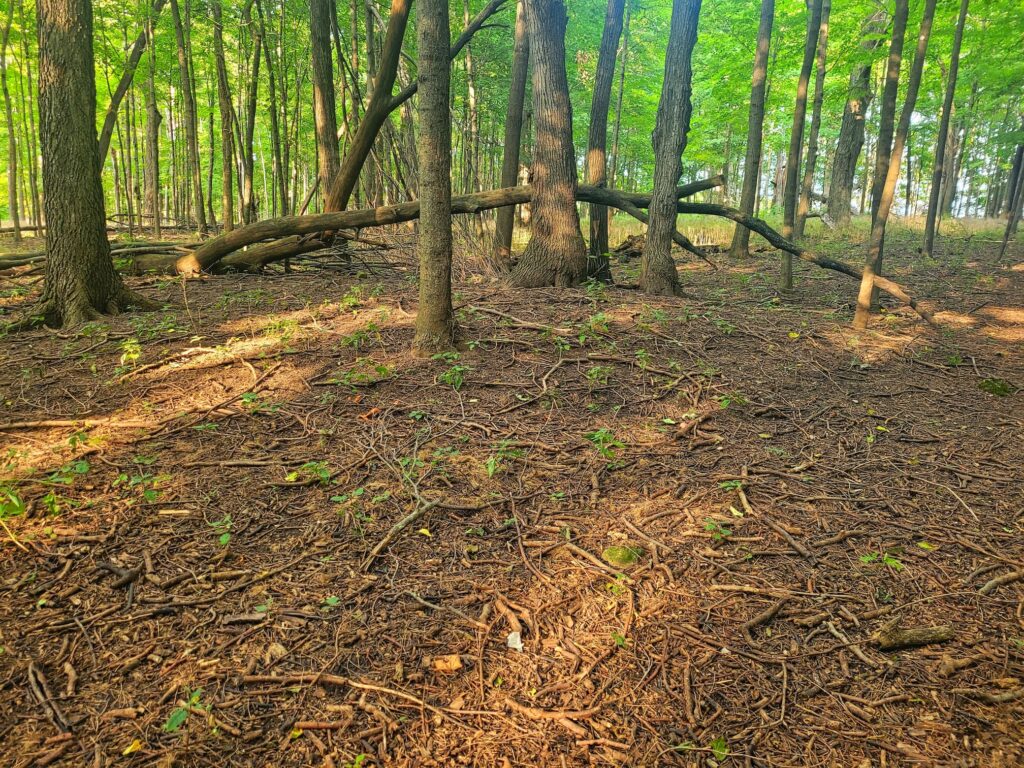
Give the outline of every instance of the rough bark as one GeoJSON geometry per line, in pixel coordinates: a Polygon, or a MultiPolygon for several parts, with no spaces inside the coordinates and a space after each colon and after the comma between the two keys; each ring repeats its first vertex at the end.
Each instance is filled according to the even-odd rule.
{"type": "Polygon", "coordinates": [[[812,119],[808,135],[807,148],[803,177],[801,185],[794,234],[796,238],[802,238],[810,209],[812,191],[818,152],[818,139],[820,129],[825,77],[829,20],[831,8],[831,0],[823,0],[817,46],[817,63],[814,95],[812,105],[812,119]]]}
{"type": "Polygon", "coordinates": [[[197,117],[194,93],[184,33],[184,28],[177,0],[170,0],[177,45],[177,57],[180,75],[180,89],[184,111],[186,146],[194,214],[198,231],[205,234],[207,227],[204,206],[197,129],[197,117]]]}
{"type": "Polygon", "coordinates": [[[243,223],[251,223],[257,219],[258,213],[254,193],[254,140],[259,83],[259,74],[263,41],[262,29],[253,24],[251,12],[253,0],[247,0],[242,11],[242,24],[251,30],[252,56],[249,67],[249,80],[246,92],[244,131],[241,137],[242,168],[243,172],[241,202],[243,223]]]}
{"type": "Polygon", "coordinates": [[[137,36],[131,48],[122,74],[111,96],[105,115],[99,138],[99,155],[101,168],[103,166],[115,128],[120,105],[133,81],[135,73],[150,37],[147,28],[150,23],[154,26],[167,0],[154,0],[150,11],[149,20],[146,26],[137,36]]]}
{"type": "Polygon", "coordinates": [[[853,326],[858,329],[866,329],[878,276],[881,272],[885,229],[894,199],[900,170],[900,161],[907,139],[920,85],[937,0],[925,0],[925,7],[919,32],[915,58],[911,68],[907,93],[896,132],[886,177],[880,196],[878,211],[873,220],[868,253],[866,258],[853,326]]]}
{"type": "MultiPolygon", "coordinates": [[[[762,0],[753,71],[749,111],[746,151],[744,163],[744,176],[741,190],[740,209],[745,215],[753,215],[760,175],[761,153],[767,78],[767,70],[774,16],[774,0],[762,0]]],[[[750,232],[744,227],[736,225],[730,250],[731,258],[744,258],[748,256],[750,232]]]]}
{"type": "MultiPolygon", "coordinates": [[[[516,7],[515,30],[509,100],[504,129],[504,144],[500,183],[500,187],[510,187],[515,185],[518,178],[526,86],[529,69],[529,41],[524,0],[519,0],[516,7]]],[[[511,265],[511,249],[514,227],[515,207],[499,208],[496,221],[494,253],[491,266],[500,271],[507,271],[511,265]]]]}
{"type": "Polygon", "coordinates": [[[567,18],[563,0],[527,0],[527,15],[532,60],[533,110],[535,129],[535,142],[533,152],[534,193],[532,202],[533,220],[530,241],[511,274],[513,282],[521,287],[570,286],[579,283],[586,274],[586,250],[574,197],[578,181],[572,138],[572,111],[565,64],[565,34],[567,18]]]}
{"type": "MultiPolygon", "coordinates": [[[[585,160],[585,176],[587,184],[600,187],[607,184],[607,150],[608,117],[612,86],[615,73],[615,57],[622,31],[625,0],[608,0],[603,31],[597,61],[591,106],[587,153],[585,160]]],[[[599,205],[590,205],[589,226],[590,231],[588,271],[589,276],[609,283],[612,278],[608,260],[609,242],[609,226],[607,209],[599,205]]]]}
{"type": "Polygon", "coordinates": [[[221,198],[223,231],[232,231],[234,224],[234,194],[233,177],[234,153],[233,132],[234,116],[224,52],[222,4],[220,0],[212,0],[211,7],[214,28],[213,32],[215,63],[217,76],[218,107],[221,130],[221,173],[222,183],[221,198]]]}
{"type": "MultiPolygon", "coordinates": [[[[814,62],[822,14],[823,0],[813,0],[813,4],[809,9],[803,61],[799,76],[789,147],[787,156],[783,198],[783,236],[792,240],[795,230],[800,161],[802,149],[810,75],[814,62]]],[[[793,290],[792,255],[787,253],[783,255],[781,287],[784,290],[793,290]]]]}
{"type": "Polygon", "coordinates": [[[891,154],[904,42],[909,12],[909,0],[895,0],[895,9],[892,35],[880,107],[879,130],[875,145],[875,165],[871,193],[871,207],[872,223],[876,217],[883,188],[886,178],[891,154]]]}
{"type": "Polygon", "coordinates": [[[946,153],[950,122],[954,101],[959,65],[959,56],[963,38],[965,22],[968,10],[969,0],[961,0],[958,19],[954,34],[948,77],[938,135],[925,227],[922,255],[930,256],[933,251],[937,220],[940,209],[940,195],[947,163],[946,153]]]}
{"type": "Polygon", "coordinates": [[[337,174],[340,166],[334,83],[330,34],[331,8],[334,0],[310,0],[310,19],[313,97],[313,105],[320,189],[326,190],[337,174]]]}
{"type": "Polygon", "coordinates": [[[47,234],[45,287],[41,307],[37,312],[50,326],[74,325],[145,302],[127,290],[113,267],[107,236],[95,121],[96,103],[93,57],[91,0],[37,0],[39,55],[39,102],[43,187],[47,234]]]}
{"type": "Polygon", "coordinates": [[[418,112],[420,129],[417,145],[419,176],[420,226],[418,244],[420,282],[418,308],[413,346],[417,353],[427,355],[452,349],[455,341],[455,324],[451,298],[452,228],[451,213],[451,122],[449,112],[450,77],[448,56],[450,33],[447,0],[420,0],[417,23],[419,94],[418,112]]]}
{"type": "Polygon", "coordinates": [[[673,0],[669,37],[666,53],[665,74],[656,119],[653,141],[655,159],[654,180],[648,230],[641,263],[640,290],[649,294],[668,296],[678,294],[679,284],[675,263],[671,256],[672,233],[676,230],[677,204],[675,190],[682,172],[681,158],[686,146],[692,111],[691,95],[692,53],[696,42],[701,0],[673,0]]]}
{"type": "Polygon", "coordinates": [[[611,165],[609,181],[609,185],[614,187],[616,182],[618,167],[620,134],[621,130],[621,118],[624,99],[624,88],[627,70],[629,53],[630,23],[632,0],[626,0],[625,7],[623,28],[622,47],[621,54],[617,57],[621,62],[619,71],[611,159],[611,165]]]}

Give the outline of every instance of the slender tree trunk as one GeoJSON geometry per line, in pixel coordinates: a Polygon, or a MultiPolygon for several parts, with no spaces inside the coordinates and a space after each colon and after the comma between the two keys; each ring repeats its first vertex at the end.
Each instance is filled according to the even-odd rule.
{"type": "Polygon", "coordinates": [[[44,200],[47,229],[45,286],[40,313],[49,325],[74,325],[147,302],[127,291],[113,267],[107,235],[95,120],[96,102],[92,33],[92,8],[90,0],[37,0],[37,21],[39,48],[39,101],[44,200]]]}
{"type": "MultiPolygon", "coordinates": [[[[814,61],[822,13],[822,0],[813,0],[813,4],[809,9],[803,63],[800,71],[789,146],[786,163],[786,170],[783,194],[783,237],[791,241],[794,235],[797,204],[800,160],[801,156],[810,76],[814,61]]],[[[793,255],[787,252],[783,254],[781,288],[785,291],[793,290],[793,255]]]]}
{"type": "Polygon", "coordinates": [[[21,232],[18,189],[18,149],[15,131],[12,105],[7,76],[7,52],[13,20],[14,8],[13,0],[8,0],[8,10],[0,38],[0,88],[3,94],[8,145],[7,169],[8,205],[13,227],[13,236],[16,243],[21,241],[21,232]]]}
{"type": "Polygon", "coordinates": [[[948,78],[940,123],[926,218],[922,255],[928,257],[933,252],[937,221],[940,210],[940,193],[947,164],[946,155],[946,148],[951,116],[953,107],[959,66],[959,58],[968,8],[969,0],[961,0],[958,19],[954,34],[948,78]]]}
{"type": "Polygon", "coordinates": [[[803,177],[801,185],[794,234],[798,239],[803,237],[807,217],[810,212],[812,192],[818,152],[818,145],[826,70],[826,58],[831,0],[823,0],[817,45],[817,65],[811,124],[808,135],[807,150],[803,177]]]}
{"type": "Polygon", "coordinates": [[[448,55],[450,34],[447,0],[419,0],[417,24],[419,95],[418,109],[420,129],[418,145],[420,224],[418,247],[420,275],[419,303],[413,348],[422,356],[453,349],[456,330],[451,297],[452,230],[451,207],[451,121],[449,115],[450,72],[448,55]]]}
{"type": "Polygon", "coordinates": [[[277,212],[279,203],[282,216],[287,214],[287,201],[286,178],[282,154],[281,132],[279,122],[278,88],[276,76],[275,59],[272,46],[267,35],[264,15],[261,0],[256,0],[256,6],[263,46],[264,60],[267,72],[270,115],[270,131],[274,181],[271,197],[274,201],[273,210],[277,212]]]}
{"type": "Polygon", "coordinates": [[[873,221],[868,252],[862,278],[853,325],[857,330],[866,328],[870,314],[876,275],[880,275],[886,225],[893,204],[900,171],[900,160],[906,144],[919,89],[937,0],[925,0],[925,7],[919,32],[915,58],[911,67],[907,93],[896,132],[886,177],[881,191],[878,212],[873,221]]]}
{"type": "MultiPolygon", "coordinates": [[[[608,0],[602,37],[600,45],[593,89],[587,151],[585,162],[586,183],[599,187],[607,185],[607,160],[606,156],[609,106],[615,70],[615,57],[622,31],[625,0],[608,0]]],[[[609,225],[607,207],[592,204],[589,211],[590,227],[588,276],[608,283],[612,281],[608,257],[609,245],[609,225]]]]}
{"type": "MultiPolygon", "coordinates": [[[[469,133],[467,139],[469,146],[469,152],[467,156],[467,175],[465,187],[467,192],[474,192],[479,191],[479,147],[480,143],[479,112],[477,101],[477,94],[476,79],[471,46],[467,43],[465,61],[467,84],[467,107],[469,115],[469,133]]],[[[463,0],[464,18],[464,23],[467,27],[471,21],[469,0],[463,0]]]]}
{"type": "MultiPolygon", "coordinates": [[[[526,84],[529,71],[529,41],[524,0],[519,0],[516,7],[515,31],[509,100],[504,129],[503,158],[500,181],[500,187],[511,187],[516,185],[518,177],[522,136],[526,84]]],[[[497,214],[493,267],[500,271],[507,271],[510,267],[511,251],[516,207],[500,208],[497,214]]]]}
{"type": "Polygon", "coordinates": [[[241,207],[243,222],[248,224],[258,220],[258,214],[254,191],[254,144],[259,82],[259,76],[263,38],[260,28],[253,23],[251,12],[253,0],[247,0],[242,12],[242,22],[251,32],[252,47],[248,86],[246,90],[244,133],[242,137],[242,160],[243,178],[241,207]]]}
{"type": "Polygon", "coordinates": [[[619,69],[619,78],[617,91],[611,161],[611,167],[609,177],[609,186],[615,187],[617,179],[618,168],[622,110],[624,98],[624,88],[628,63],[630,28],[631,7],[633,0],[626,0],[625,6],[621,53],[618,57],[621,62],[619,69]]]}
{"type": "Polygon", "coordinates": [[[569,286],[579,283],[586,274],[586,246],[582,236],[575,198],[578,181],[572,138],[572,111],[565,64],[565,36],[567,17],[563,0],[527,0],[527,15],[532,60],[533,108],[536,134],[533,156],[534,190],[531,238],[521,258],[512,271],[513,282],[522,287],[569,286]]]}
{"type": "Polygon", "coordinates": [[[181,77],[181,89],[186,135],[186,145],[194,213],[198,230],[201,234],[208,231],[204,208],[200,161],[197,131],[197,118],[195,101],[182,20],[177,0],[170,0],[177,43],[178,64],[181,77]]]}
{"type": "MultiPolygon", "coordinates": [[[[748,120],[747,142],[744,164],[744,176],[741,190],[740,209],[743,214],[753,216],[760,174],[761,152],[768,64],[774,15],[775,0],[762,0],[754,63],[748,120]]],[[[736,259],[748,257],[750,230],[738,224],[734,230],[730,253],[731,257],[736,259]]]]}
{"type": "Polygon", "coordinates": [[[891,42],[882,94],[878,136],[875,143],[875,167],[871,193],[871,206],[872,222],[876,217],[882,191],[886,178],[891,154],[904,42],[909,12],[909,0],[895,0],[895,9],[891,42]]]}
{"type": "Polygon", "coordinates": [[[234,122],[233,110],[224,53],[222,5],[221,0],[212,0],[213,33],[215,62],[217,73],[219,118],[221,127],[221,175],[222,179],[221,198],[223,228],[225,232],[232,231],[234,224],[234,185],[233,180],[234,150],[232,126],[234,122]]]}
{"type": "Polygon", "coordinates": [[[320,189],[326,193],[331,181],[337,175],[340,165],[338,144],[335,96],[330,35],[330,10],[333,0],[310,0],[310,17],[314,116],[320,189]]]}
{"type": "Polygon", "coordinates": [[[671,254],[672,236],[676,229],[677,203],[676,189],[682,172],[681,158],[686,146],[692,111],[691,97],[692,53],[696,43],[701,0],[673,0],[669,38],[666,53],[665,73],[653,136],[655,161],[654,184],[649,212],[650,219],[641,263],[640,288],[644,293],[667,296],[675,295],[679,288],[678,274],[671,254]]]}
{"type": "Polygon", "coordinates": [[[153,38],[155,21],[151,15],[147,22],[147,33],[151,39],[149,45],[149,64],[145,95],[146,121],[145,152],[146,161],[144,171],[146,207],[150,215],[154,237],[159,239],[161,235],[161,223],[159,153],[159,134],[162,117],[157,106],[155,83],[156,60],[153,38]]]}
{"type": "MultiPolygon", "coordinates": [[[[145,28],[138,35],[130,49],[123,73],[111,96],[105,115],[99,139],[100,164],[104,164],[110,141],[114,131],[120,105],[131,84],[149,38],[145,28]]],[[[154,0],[150,12],[150,17],[154,26],[161,12],[166,0],[154,0]]]]}

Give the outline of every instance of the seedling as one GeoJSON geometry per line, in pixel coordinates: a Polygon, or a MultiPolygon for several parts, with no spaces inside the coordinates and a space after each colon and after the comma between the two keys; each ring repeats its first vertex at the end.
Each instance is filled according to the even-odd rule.
{"type": "Polygon", "coordinates": [[[494,447],[493,452],[484,463],[488,478],[491,478],[499,472],[504,471],[506,460],[522,457],[523,450],[512,447],[510,442],[506,440],[500,442],[494,447]]]}
{"type": "Polygon", "coordinates": [[[704,529],[712,534],[712,540],[716,542],[722,542],[732,535],[732,530],[720,522],[706,517],[704,529]]]}
{"type": "Polygon", "coordinates": [[[592,443],[603,458],[609,459],[613,459],[618,451],[625,448],[625,445],[620,441],[616,439],[613,432],[606,428],[602,428],[586,434],[584,437],[592,443]]]}
{"type": "Polygon", "coordinates": [[[209,523],[210,527],[218,534],[218,544],[222,547],[226,547],[229,543],[231,539],[231,531],[233,527],[233,523],[230,514],[226,513],[221,520],[209,523]]]}
{"type": "Polygon", "coordinates": [[[193,709],[203,710],[204,708],[201,703],[202,688],[198,688],[189,694],[186,704],[176,707],[162,726],[162,730],[166,733],[174,733],[180,730],[187,720],[193,709]]]}

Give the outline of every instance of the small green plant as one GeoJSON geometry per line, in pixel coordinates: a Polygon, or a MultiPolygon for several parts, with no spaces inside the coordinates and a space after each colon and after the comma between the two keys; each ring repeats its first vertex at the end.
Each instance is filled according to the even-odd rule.
{"type": "Polygon", "coordinates": [[[136,474],[121,473],[113,483],[113,487],[122,487],[137,490],[144,501],[152,503],[160,496],[159,485],[169,479],[170,475],[156,475],[145,472],[136,474]]]}
{"type": "Polygon", "coordinates": [[[64,465],[58,470],[51,474],[48,478],[49,482],[67,485],[71,485],[76,477],[84,475],[88,473],[90,469],[90,465],[88,461],[84,459],[76,459],[64,465]]]}
{"type": "Polygon", "coordinates": [[[23,515],[26,510],[26,505],[14,488],[8,487],[0,487],[0,520],[6,520],[12,517],[23,515]]]}
{"type": "Polygon", "coordinates": [[[1005,380],[996,378],[987,378],[979,382],[979,388],[988,393],[1000,397],[1008,396],[1014,393],[1015,388],[1012,384],[1005,380]]]}
{"type": "Polygon", "coordinates": [[[888,552],[872,552],[860,556],[859,561],[865,564],[879,563],[894,570],[898,573],[905,569],[905,565],[896,557],[888,552]]]}
{"type": "Polygon", "coordinates": [[[720,522],[706,517],[704,526],[704,530],[710,532],[713,541],[718,542],[722,542],[732,535],[732,530],[720,522]]]}
{"type": "Polygon", "coordinates": [[[124,368],[133,368],[135,363],[140,359],[142,353],[140,343],[137,338],[129,338],[121,342],[120,347],[122,353],[120,359],[120,365],[124,368]]]}
{"type": "Polygon", "coordinates": [[[322,599],[321,604],[321,610],[326,612],[337,608],[341,603],[341,598],[335,595],[331,595],[322,599]]]}
{"type": "Polygon", "coordinates": [[[612,632],[612,639],[616,646],[620,648],[626,648],[628,644],[628,640],[625,636],[618,632],[612,632]]]}
{"type": "Polygon", "coordinates": [[[607,385],[612,371],[611,366],[591,366],[586,372],[586,377],[591,383],[591,385],[599,384],[600,385],[607,385]]]}
{"type": "Polygon", "coordinates": [[[298,469],[287,473],[286,478],[286,482],[292,483],[296,482],[301,478],[312,480],[321,485],[328,485],[331,480],[331,474],[326,461],[310,461],[301,465],[298,469]]]}
{"type": "Polygon", "coordinates": [[[455,389],[453,390],[460,391],[465,382],[465,376],[473,369],[466,365],[457,364],[452,366],[441,374],[440,373],[439,380],[455,389]]]}
{"type": "Polygon", "coordinates": [[[620,441],[616,439],[614,433],[610,430],[606,428],[600,428],[585,435],[585,438],[593,444],[603,458],[610,459],[615,458],[617,452],[625,448],[625,445],[620,441]]]}
{"type": "Polygon", "coordinates": [[[198,688],[189,694],[186,703],[175,708],[162,726],[162,730],[166,733],[175,733],[179,731],[185,723],[193,710],[203,710],[204,708],[201,703],[202,688],[198,688]]]}
{"type": "Polygon", "coordinates": [[[609,318],[603,311],[590,317],[587,322],[587,328],[594,333],[609,333],[609,318]]]}
{"type": "Polygon", "coordinates": [[[511,441],[503,440],[494,447],[492,453],[485,462],[485,467],[488,478],[492,478],[496,474],[505,470],[505,461],[523,456],[523,450],[512,447],[511,441]]]}
{"type": "Polygon", "coordinates": [[[747,404],[749,401],[742,393],[736,392],[731,392],[715,397],[716,400],[722,409],[726,409],[734,404],[740,406],[747,404]]]}
{"type": "Polygon", "coordinates": [[[233,523],[230,514],[226,513],[222,519],[208,524],[218,536],[218,544],[222,547],[226,547],[229,543],[231,539],[231,531],[233,527],[233,523]]]}
{"type": "Polygon", "coordinates": [[[345,764],[344,768],[363,768],[364,763],[368,756],[364,753],[358,753],[352,761],[345,764]]]}

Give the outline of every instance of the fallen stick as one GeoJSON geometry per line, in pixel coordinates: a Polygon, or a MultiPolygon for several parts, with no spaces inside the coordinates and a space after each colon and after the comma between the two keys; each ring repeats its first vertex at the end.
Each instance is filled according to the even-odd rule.
{"type": "Polygon", "coordinates": [[[776,616],[784,605],[788,602],[788,598],[782,598],[765,610],[752,618],[743,624],[742,629],[744,636],[751,645],[756,645],[750,630],[769,622],[776,616]]]}
{"type": "Polygon", "coordinates": [[[885,625],[872,636],[880,650],[887,651],[918,647],[931,644],[946,642],[954,637],[954,630],[949,625],[901,629],[899,625],[899,616],[885,625]]]}
{"type": "Polygon", "coordinates": [[[994,578],[989,581],[979,589],[979,594],[985,595],[989,594],[997,588],[1001,586],[1019,581],[1024,578],[1024,570],[1016,570],[994,578]]]}

